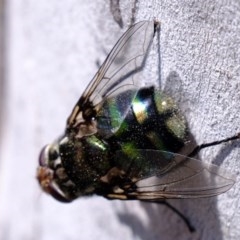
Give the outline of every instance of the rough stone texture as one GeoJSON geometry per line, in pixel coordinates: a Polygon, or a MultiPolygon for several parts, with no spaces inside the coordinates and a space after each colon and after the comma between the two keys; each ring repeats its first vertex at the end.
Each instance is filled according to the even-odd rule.
{"type": "Polygon", "coordinates": [[[115,42],[133,19],[139,20],[156,18],[162,22],[158,41],[154,42],[144,73],[147,80],[156,81],[161,80],[161,84],[175,94],[188,120],[197,142],[201,143],[216,140],[233,135],[240,131],[239,123],[240,99],[239,91],[240,59],[240,1],[145,1],[141,0],[134,2],[123,0],[119,2],[123,19],[123,30],[115,22],[110,10],[110,3],[106,1],[90,1],[72,0],[63,2],[56,1],[10,0],[7,6],[7,26],[6,37],[8,45],[6,62],[7,87],[5,112],[0,153],[0,239],[8,240],[23,239],[60,239],[114,239],[118,240],[193,239],[232,239],[236,240],[240,238],[239,183],[239,142],[227,144],[202,151],[201,157],[203,161],[215,163],[237,175],[237,183],[229,192],[215,198],[190,200],[169,201],[187,216],[196,229],[196,233],[190,233],[180,218],[164,206],[134,202],[108,201],[99,197],[85,198],[67,205],[59,203],[41,192],[35,178],[38,155],[41,147],[54,139],[63,132],[66,119],[79,96],[98,68],[97,63],[102,61],[115,42]],[[160,57],[158,50],[160,45],[160,57]]]}

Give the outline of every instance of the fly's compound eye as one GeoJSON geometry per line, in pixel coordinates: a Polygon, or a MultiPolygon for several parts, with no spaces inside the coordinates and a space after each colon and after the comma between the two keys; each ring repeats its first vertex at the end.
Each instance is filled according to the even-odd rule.
{"type": "Polygon", "coordinates": [[[46,150],[48,147],[49,146],[45,146],[45,148],[44,146],[40,153],[39,158],[39,166],[44,167],[48,166],[47,165],[46,150]]]}
{"type": "Polygon", "coordinates": [[[41,152],[39,158],[39,164],[41,167],[45,167],[54,165],[54,164],[59,157],[59,152],[57,148],[55,146],[51,145],[48,145],[44,147],[41,152]]]}
{"type": "Polygon", "coordinates": [[[49,151],[48,155],[49,161],[53,161],[57,159],[59,156],[59,154],[57,150],[53,148],[50,148],[49,151]]]}

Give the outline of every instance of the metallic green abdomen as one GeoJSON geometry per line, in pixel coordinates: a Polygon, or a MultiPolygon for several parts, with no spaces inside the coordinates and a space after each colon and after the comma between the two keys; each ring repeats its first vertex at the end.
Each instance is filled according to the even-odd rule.
{"type": "Polygon", "coordinates": [[[136,94],[127,113],[123,114],[121,111],[123,105],[126,104],[135,93],[132,91],[125,92],[116,97],[105,102],[98,118],[98,123],[99,132],[106,133],[106,129],[114,129],[117,122],[116,119],[120,119],[121,123],[115,133],[107,139],[107,140],[112,147],[112,149],[121,149],[131,151],[131,149],[154,149],[175,152],[179,152],[187,140],[188,134],[185,120],[172,99],[153,87],[148,88],[141,88],[136,94]],[[101,119],[101,112],[104,116],[108,116],[108,121],[101,119]]]}

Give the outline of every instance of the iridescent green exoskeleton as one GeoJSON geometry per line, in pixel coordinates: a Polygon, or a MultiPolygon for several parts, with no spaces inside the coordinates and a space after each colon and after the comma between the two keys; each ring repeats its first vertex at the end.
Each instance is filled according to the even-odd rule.
{"type": "Polygon", "coordinates": [[[159,201],[169,198],[192,198],[213,196],[227,191],[235,182],[234,178],[222,171],[216,165],[206,165],[201,161],[190,158],[202,148],[238,138],[239,136],[204,145],[194,146],[186,121],[173,99],[153,86],[140,87],[139,73],[144,64],[146,56],[159,23],[154,21],[142,21],[129,28],[118,41],[74,107],[68,119],[66,129],[63,135],[52,144],[45,146],[39,157],[38,179],[43,190],[58,200],[65,202],[70,202],[78,197],[95,194],[111,199],[119,199],[124,200],[133,199],[145,201],[159,201]]]}

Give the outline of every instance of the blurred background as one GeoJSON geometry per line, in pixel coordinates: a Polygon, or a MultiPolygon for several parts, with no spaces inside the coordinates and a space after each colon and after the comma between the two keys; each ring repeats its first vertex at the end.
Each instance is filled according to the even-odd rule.
{"type": "Polygon", "coordinates": [[[239,119],[240,103],[240,57],[240,3],[236,1],[174,1],[98,0],[94,1],[72,0],[67,1],[0,0],[0,240],[92,239],[141,240],[170,239],[240,239],[239,182],[239,141],[202,151],[201,157],[203,161],[215,163],[237,176],[237,183],[229,192],[212,199],[176,200],[169,201],[188,218],[196,229],[196,233],[190,233],[181,219],[169,209],[161,205],[132,202],[109,201],[99,197],[83,198],[70,204],[59,203],[41,191],[36,180],[36,171],[39,153],[42,147],[63,133],[67,118],[80,95],[122,33],[135,21],[158,19],[161,23],[161,30],[159,36],[155,38],[144,72],[145,79],[154,83],[161,81],[161,85],[172,89],[182,107],[197,142],[202,143],[229,137],[240,131],[239,119]]]}
{"type": "Polygon", "coordinates": [[[4,56],[4,34],[5,28],[4,30],[5,24],[4,19],[5,21],[4,14],[4,0],[1,0],[0,3],[0,97],[1,95],[0,104],[0,135],[1,137],[2,119],[2,113],[4,102],[3,104],[4,98],[4,61],[5,57],[4,56]]]}

